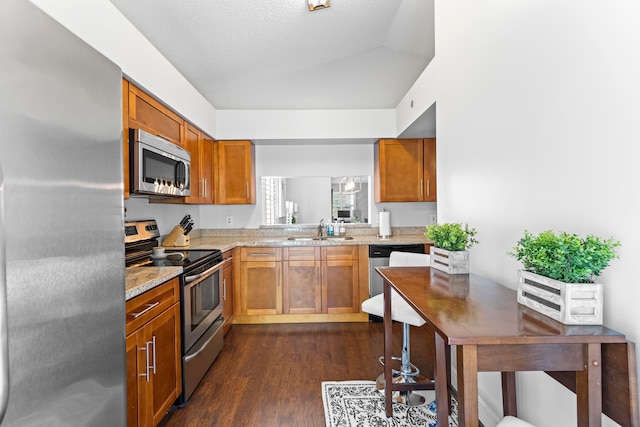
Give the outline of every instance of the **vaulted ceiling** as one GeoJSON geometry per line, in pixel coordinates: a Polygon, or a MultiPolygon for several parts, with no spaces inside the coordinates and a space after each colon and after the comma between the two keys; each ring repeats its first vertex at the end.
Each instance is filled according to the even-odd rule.
{"type": "Polygon", "coordinates": [[[164,0],[110,0],[216,109],[267,110],[327,109],[381,109],[394,108],[426,67],[434,55],[433,0],[331,0],[331,7],[310,12],[305,0],[192,0],[186,1],[164,0]]]}

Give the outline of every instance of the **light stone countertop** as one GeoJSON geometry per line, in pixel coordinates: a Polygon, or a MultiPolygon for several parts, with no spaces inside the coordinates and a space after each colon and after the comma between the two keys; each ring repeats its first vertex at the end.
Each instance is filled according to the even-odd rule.
{"type": "MultiPolygon", "coordinates": [[[[218,249],[224,252],[237,247],[255,247],[262,246],[271,247],[352,245],[389,244],[426,244],[431,242],[424,236],[424,227],[394,228],[393,235],[385,239],[380,238],[372,233],[375,229],[354,230],[348,229],[347,236],[352,237],[352,240],[337,240],[329,238],[325,240],[288,240],[289,237],[315,237],[315,230],[306,229],[299,229],[288,232],[288,230],[239,230],[198,230],[192,232],[189,247],[172,247],[172,249],[199,250],[213,250],[218,249]],[[354,231],[353,235],[348,231],[354,231]]],[[[183,267],[131,267],[126,269],[126,301],[181,274],[183,267]]]]}
{"type": "Polygon", "coordinates": [[[171,279],[180,275],[183,271],[183,267],[130,267],[125,269],[125,298],[127,301],[171,279]]]}
{"type": "Polygon", "coordinates": [[[209,236],[190,239],[190,244],[189,249],[195,250],[214,249],[218,249],[224,252],[239,246],[242,247],[254,247],[258,246],[273,247],[308,246],[364,245],[377,244],[423,244],[430,243],[428,239],[422,235],[415,235],[408,234],[404,235],[392,236],[386,239],[382,239],[372,235],[352,236],[354,240],[340,240],[329,238],[326,240],[288,240],[288,237],[265,236],[209,236]]]}

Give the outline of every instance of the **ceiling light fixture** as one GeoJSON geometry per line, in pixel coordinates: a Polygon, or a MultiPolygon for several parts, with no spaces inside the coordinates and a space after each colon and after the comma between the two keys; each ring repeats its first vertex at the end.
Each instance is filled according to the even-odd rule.
{"type": "Polygon", "coordinates": [[[339,193],[342,194],[349,195],[354,194],[362,190],[362,182],[360,177],[343,177],[339,183],[339,193]]]}
{"type": "Polygon", "coordinates": [[[330,0],[307,0],[308,2],[308,6],[310,11],[312,11],[316,10],[330,7],[330,0]]]}

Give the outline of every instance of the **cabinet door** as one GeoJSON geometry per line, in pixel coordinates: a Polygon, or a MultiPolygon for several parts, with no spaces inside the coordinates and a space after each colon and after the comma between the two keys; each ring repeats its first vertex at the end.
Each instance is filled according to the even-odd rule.
{"type": "Polygon", "coordinates": [[[205,181],[203,185],[204,193],[201,199],[201,203],[206,204],[213,204],[214,200],[214,192],[215,188],[214,175],[213,170],[214,172],[214,140],[203,132],[199,151],[200,163],[200,178],[205,181]]]}
{"type": "Polygon", "coordinates": [[[422,201],[423,173],[423,144],[422,139],[391,140],[383,139],[376,142],[375,153],[375,202],[411,202],[422,201]]]}
{"type": "Polygon", "coordinates": [[[283,249],[283,313],[288,314],[312,314],[321,313],[322,308],[321,301],[322,297],[321,286],[321,256],[320,247],[290,247],[283,249]]]}
{"type": "Polygon", "coordinates": [[[140,409],[145,408],[145,386],[146,378],[141,375],[146,375],[146,351],[143,334],[141,333],[132,333],[126,337],[126,351],[127,405],[127,427],[144,427],[147,425],[144,417],[144,411],[140,409]]]}
{"type": "Polygon", "coordinates": [[[222,315],[224,320],[223,328],[225,335],[231,327],[234,310],[234,301],[233,294],[234,296],[233,281],[233,258],[231,255],[231,251],[227,251],[223,255],[227,263],[223,269],[222,274],[223,298],[223,311],[222,315]]]}
{"type": "Polygon", "coordinates": [[[436,138],[423,139],[424,147],[424,166],[423,177],[424,181],[423,188],[424,188],[423,195],[423,200],[431,202],[437,201],[436,170],[436,138]]]}
{"type": "Polygon", "coordinates": [[[122,82],[123,124],[123,158],[124,166],[123,170],[124,186],[124,199],[128,199],[130,196],[130,162],[129,139],[129,105],[128,101],[129,91],[129,82],[123,78],[122,82]]]}
{"type": "Polygon", "coordinates": [[[218,188],[216,194],[218,204],[256,204],[254,146],[251,141],[217,141],[217,163],[218,171],[217,176],[218,188]]]}
{"type": "Polygon", "coordinates": [[[131,83],[129,83],[129,119],[135,123],[130,125],[130,127],[138,126],[151,133],[162,137],[178,145],[183,145],[184,120],[170,109],[131,83]]]}
{"type": "Polygon", "coordinates": [[[200,148],[202,136],[201,131],[188,123],[187,123],[185,131],[185,145],[191,156],[191,168],[190,172],[191,186],[191,196],[185,197],[184,202],[187,203],[200,203],[204,192],[203,182],[201,176],[200,148]]]}
{"type": "Polygon", "coordinates": [[[209,204],[213,203],[213,140],[191,124],[187,123],[185,134],[186,146],[191,155],[191,196],[184,199],[184,202],[190,204],[209,204]]]}
{"type": "Polygon", "coordinates": [[[241,306],[241,314],[254,315],[282,314],[281,262],[266,261],[260,262],[242,262],[241,283],[241,293],[242,297],[241,306]]]}
{"type": "Polygon", "coordinates": [[[145,338],[151,350],[150,359],[154,368],[149,385],[150,392],[147,399],[147,409],[154,427],[158,424],[180,394],[182,390],[180,319],[180,305],[176,304],[155,318],[144,327],[145,338]]]}
{"type": "Polygon", "coordinates": [[[321,252],[322,258],[322,312],[331,314],[334,313],[355,313],[360,312],[358,248],[355,246],[335,246],[333,247],[323,247],[321,252]]]}
{"type": "Polygon", "coordinates": [[[322,308],[321,303],[322,298],[321,287],[321,262],[319,261],[287,261],[283,262],[284,285],[283,290],[283,312],[286,314],[310,314],[321,313],[322,308]]]}

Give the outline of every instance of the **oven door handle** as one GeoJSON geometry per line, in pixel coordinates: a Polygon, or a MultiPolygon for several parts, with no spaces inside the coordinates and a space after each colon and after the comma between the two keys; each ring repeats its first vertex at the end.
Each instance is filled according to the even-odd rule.
{"type": "Polygon", "coordinates": [[[214,273],[222,267],[227,261],[226,259],[207,270],[201,273],[194,275],[190,276],[186,276],[184,280],[186,284],[190,283],[197,280],[205,278],[214,273]]]}
{"type": "Polygon", "coordinates": [[[188,356],[184,357],[184,362],[186,363],[197,357],[200,354],[207,348],[209,344],[213,339],[217,333],[213,333],[201,347],[200,349],[193,354],[188,356]]]}

